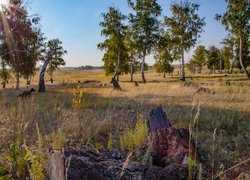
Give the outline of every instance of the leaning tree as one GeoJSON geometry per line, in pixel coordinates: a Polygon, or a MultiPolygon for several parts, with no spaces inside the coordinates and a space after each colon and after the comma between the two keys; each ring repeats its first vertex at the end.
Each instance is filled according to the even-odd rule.
{"type": "Polygon", "coordinates": [[[62,42],[58,39],[52,39],[47,42],[43,51],[43,53],[42,60],[44,64],[43,65],[41,69],[40,75],[39,78],[39,92],[45,92],[46,90],[45,86],[45,82],[44,78],[47,67],[52,61],[61,61],[63,56],[64,55],[68,52],[62,48],[62,42]]]}
{"type": "Polygon", "coordinates": [[[176,45],[181,53],[181,75],[180,79],[185,82],[185,68],[184,53],[185,51],[189,51],[191,47],[195,46],[195,45],[197,41],[200,36],[200,33],[204,31],[202,29],[205,24],[204,17],[200,18],[197,12],[199,9],[199,5],[194,3],[191,3],[187,1],[182,1],[179,3],[173,3],[171,6],[172,17],[165,17],[165,25],[168,27],[170,34],[176,43],[176,45]]]}
{"type": "Polygon", "coordinates": [[[226,29],[227,30],[231,32],[237,38],[235,42],[238,46],[239,53],[238,54],[240,64],[242,69],[250,80],[250,74],[246,68],[246,66],[250,64],[249,49],[250,41],[249,43],[250,29],[250,1],[248,0],[225,0],[227,4],[227,8],[226,12],[222,15],[217,14],[215,18],[221,21],[222,25],[224,25],[226,29]]]}

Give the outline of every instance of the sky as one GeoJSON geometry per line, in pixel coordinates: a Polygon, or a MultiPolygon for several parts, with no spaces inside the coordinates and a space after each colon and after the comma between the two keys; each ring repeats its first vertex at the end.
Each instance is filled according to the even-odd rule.
{"type": "MultiPolygon", "coordinates": [[[[123,14],[128,14],[132,10],[128,7],[127,0],[32,0],[28,8],[29,14],[38,14],[42,21],[40,22],[42,31],[47,38],[50,39],[58,38],[62,41],[64,49],[69,53],[64,57],[66,61],[66,66],[73,67],[88,65],[98,66],[103,65],[102,58],[104,53],[97,48],[97,44],[103,41],[104,39],[101,35],[101,28],[99,24],[102,19],[101,13],[107,12],[109,6],[113,6],[120,9],[123,14]]],[[[219,22],[214,19],[216,13],[222,14],[226,9],[226,5],[224,0],[194,0],[192,1],[200,4],[199,13],[200,17],[205,17],[206,25],[200,39],[198,41],[197,45],[202,44],[206,46],[214,45],[221,47],[220,43],[227,34],[224,28],[219,22]]],[[[173,0],[158,0],[158,2],[161,6],[163,10],[162,13],[164,16],[171,15],[169,8],[173,0]]],[[[149,64],[154,64],[153,56],[148,56],[146,59],[149,64]]],[[[186,60],[190,59],[194,49],[191,49],[190,52],[186,53],[186,60]]]]}

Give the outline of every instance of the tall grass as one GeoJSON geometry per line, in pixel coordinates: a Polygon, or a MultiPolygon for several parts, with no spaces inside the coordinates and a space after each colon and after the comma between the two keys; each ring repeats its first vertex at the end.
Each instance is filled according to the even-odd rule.
{"type": "MultiPolygon", "coordinates": [[[[227,169],[241,161],[239,160],[250,156],[250,128],[249,124],[250,110],[250,88],[233,85],[229,87],[223,86],[217,81],[210,81],[206,87],[210,88],[216,92],[215,95],[209,94],[196,94],[194,89],[181,86],[179,82],[168,81],[159,79],[155,82],[144,84],[140,84],[139,87],[135,87],[131,84],[126,82],[120,82],[124,91],[118,92],[109,87],[89,86],[82,84],[80,88],[76,88],[78,84],[73,82],[77,82],[78,78],[82,81],[85,80],[82,75],[77,73],[67,74],[64,78],[70,77],[66,86],[58,84],[54,86],[48,87],[48,91],[44,94],[34,93],[31,99],[17,99],[15,90],[0,90],[0,139],[1,143],[0,153],[3,158],[0,158],[0,167],[7,162],[6,158],[10,153],[9,147],[13,141],[13,135],[10,134],[14,131],[13,125],[15,121],[9,116],[10,113],[14,114],[15,110],[19,112],[19,116],[25,120],[20,127],[26,129],[24,134],[27,146],[37,143],[37,136],[33,136],[37,131],[36,125],[37,123],[40,131],[40,136],[45,141],[43,145],[47,150],[56,138],[51,137],[52,133],[58,134],[59,129],[63,135],[64,142],[58,144],[64,144],[67,146],[81,147],[81,144],[89,144],[98,145],[101,149],[109,147],[118,149],[131,150],[140,146],[143,138],[146,134],[145,121],[138,120],[137,114],[141,114],[144,117],[139,119],[146,119],[148,113],[152,107],[161,104],[164,108],[172,125],[178,127],[191,128],[191,134],[194,138],[201,156],[200,158],[202,165],[202,173],[205,177],[216,176],[222,166],[227,169]],[[213,141],[212,135],[216,127],[217,129],[216,137],[213,141]],[[73,104],[73,99],[75,99],[82,102],[73,104]],[[213,173],[211,167],[214,158],[214,162],[213,173]],[[78,93],[77,97],[72,93],[78,93]],[[142,124],[137,125],[138,121],[142,124]],[[27,122],[28,126],[24,128],[27,122]]],[[[94,73],[85,78],[96,80],[98,76],[99,79],[108,84],[108,79],[103,76],[98,72],[97,77],[94,73]]],[[[151,74],[149,78],[156,78],[156,75],[151,74]]],[[[61,147],[61,145],[51,145],[55,147],[61,147]]],[[[205,81],[200,80],[196,83],[201,83],[205,81]]],[[[122,81],[127,79],[121,77],[122,81]]]]}

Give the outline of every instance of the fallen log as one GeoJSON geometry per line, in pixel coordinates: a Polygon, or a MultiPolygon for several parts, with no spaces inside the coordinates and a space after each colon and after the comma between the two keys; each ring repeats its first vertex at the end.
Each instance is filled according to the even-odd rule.
{"type": "Polygon", "coordinates": [[[123,158],[121,159],[106,157],[105,153],[97,153],[93,151],[88,151],[72,150],[68,149],[61,152],[57,151],[54,151],[50,159],[48,172],[47,175],[47,179],[55,180],[64,180],[62,179],[71,180],[104,180],[108,179],[112,180],[127,179],[138,179],[153,180],[162,179],[177,180],[186,179],[187,175],[186,168],[182,167],[177,164],[172,164],[163,168],[155,166],[149,165],[144,165],[140,163],[132,161],[123,158]],[[65,168],[65,172],[63,173],[62,161],[64,161],[65,168]]]}

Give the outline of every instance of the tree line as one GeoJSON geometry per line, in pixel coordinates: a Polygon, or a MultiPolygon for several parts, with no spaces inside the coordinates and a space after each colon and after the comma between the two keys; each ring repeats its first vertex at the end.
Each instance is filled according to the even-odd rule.
{"type": "MultiPolygon", "coordinates": [[[[126,0],[132,12],[124,16],[120,10],[114,7],[109,7],[107,12],[102,14],[103,20],[99,23],[102,28],[101,35],[105,37],[104,41],[98,44],[98,48],[104,52],[103,61],[106,75],[112,75],[119,81],[119,75],[130,73],[132,82],[134,72],[141,69],[142,82],[146,82],[145,73],[145,57],[150,54],[154,54],[155,64],[156,71],[160,73],[172,73],[174,69],[173,62],[180,61],[180,79],[184,82],[186,77],[185,72],[185,52],[189,52],[191,48],[196,45],[205,25],[205,18],[198,15],[199,5],[188,1],[183,1],[173,2],[170,7],[171,15],[162,17],[162,8],[157,2],[157,0],[126,0]]],[[[219,49],[213,46],[207,48],[202,45],[198,46],[195,51],[191,61],[187,65],[190,70],[201,72],[203,66],[206,64],[212,73],[216,69],[222,70],[227,69],[230,74],[233,68],[238,68],[244,72],[250,79],[250,75],[247,69],[250,63],[249,46],[250,2],[247,0],[237,1],[239,0],[225,0],[227,4],[226,12],[221,15],[216,13],[215,19],[221,22],[225,29],[228,33],[228,37],[223,40],[223,48],[219,49]]]]}
{"type": "Polygon", "coordinates": [[[15,79],[16,85],[16,89],[19,89],[20,83],[20,76],[27,80],[27,84],[30,84],[31,78],[35,75],[38,70],[38,64],[43,62],[43,65],[40,73],[39,88],[39,92],[45,92],[44,73],[46,69],[50,76],[50,81],[53,83],[52,73],[61,65],[66,65],[63,57],[67,52],[62,48],[62,43],[59,39],[55,39],[47,40],[41,30],[39,22],[41,21],[38,15],[32,15],[28,14],[27,8],[28,4],[23,0],[8,0],[5,5],[1,5],[0,16],[0,80],[1,78],[4,89],[6,84],[10,80],[12,73],[15,79]]]}

